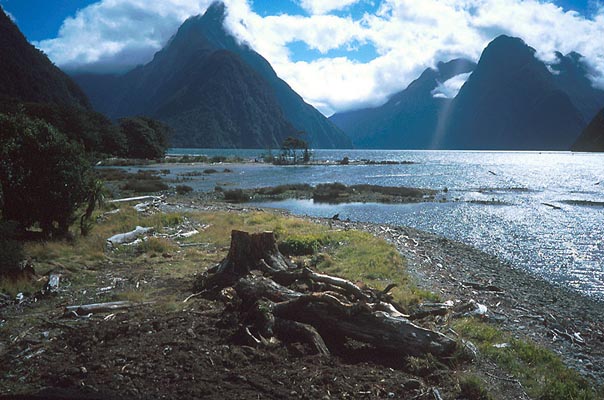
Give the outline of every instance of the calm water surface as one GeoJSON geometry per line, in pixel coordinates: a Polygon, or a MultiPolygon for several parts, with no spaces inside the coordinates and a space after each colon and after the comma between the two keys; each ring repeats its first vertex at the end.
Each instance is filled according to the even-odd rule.
{"type": "MultiPolygon", "coordinates": [[[[547,279],[604,299],[604,154],[579,154],[564,152],[502,152],[319,150],[314,153],[315,159],[337,161],[346,156],[352,159],[414,161],[411,165],[314,166],[278,167],[260,164],[228,165],[231,173],[220,173],[196,177],[185,183],[200,191],[213,190],[217,184],[227,189],[271,186],[287,183],[308,183],[312,185],[336,181],[348,184],[368,183],[389,186],[407,186],[441,190],[448,188],[447,196],[452,202],[391,205],[367,203],[333,205],[316,204],[311,200],[293,200],[263,203],[264,206],[284,208],[301,215],[330,216],[339,212],[341,218],[362,221],[405,225],[428,231],[467,243],[547,279]],[[500,203],[498,205],[474,203],[475,201],[500,203]],[[557,210],[542,203],[548,203],[562,208],[557,210]]],[[[262,150],[222,150],[172,149],[173,154],[238,155],[247,159],[260,157],[262,150]]],[[[201,168],[187,165],[171,168],[171,178],[201,168]]]]}

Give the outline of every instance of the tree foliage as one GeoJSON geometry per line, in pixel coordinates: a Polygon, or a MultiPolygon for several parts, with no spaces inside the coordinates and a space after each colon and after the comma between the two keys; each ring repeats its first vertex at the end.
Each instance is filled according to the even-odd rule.
{"type": "MultiPolygon", "coordinates": [[[[290,137],[285,138],[281,146],[281,154],[279,158],[276,163],[279,164],[297,164],[300,160],[300,156],[299,151],[303,152],[302,153],[302,162],[306,163],[310,161],[310,157],[311,155],[308,146],[308,142],[300,138],[292,136],[288,136],[290,137]]],[[[300,136],[304,134],[304,132],[299,132],[300,136]]]]}
{"type": "Polygon", "coordinates": [[[74,211],[85,198],[88,189],[90,162],[85,156],[82,146],[72,141],[47,122],[37,119],[33,119],[23,114],[6,115],[0,113],[0,182],[3,194],[2,219],[18,221],[22,229],[38,224],[44,234],[48,236],[63,235],[67,233],[69,225],[73,220],[74,211]]]}
{"type": "Polygon", "coordinates": [[[140,116],[136,117],[121,118],[119,121],[119,126],[122,133],[126,138],[129,157],[138,158],[145,158],[149,159],[156,158],[163,156],[168,146],[168,138],[170,134],[170,128],[166,125],[156,120],[149,118],[140,116]]]}

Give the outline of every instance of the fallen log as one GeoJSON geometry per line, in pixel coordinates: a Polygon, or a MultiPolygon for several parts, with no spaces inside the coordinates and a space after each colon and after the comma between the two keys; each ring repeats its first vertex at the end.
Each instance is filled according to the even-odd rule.
{"type": "Polygon", "coordinates": [[[344,342],[350,339],[368,344],[378,353],[416,356],[428,353],[444,358],[452,355],[458,348],[457,342],[441,333],[423,328],[411,322],[395,303],[388,301],[386,293],[363,288],[345,279],[315,272],[308,268],[296,266],[279,252],[274,235],[270,232],[255,234],[233,230],[231,245],[228,255],[222,262],[203,275],[197,283],[197,290],[206,293],[213,293],[217,297],[227,289],[230,294],[226,300],[231,307],[236,306],[239,312],[243,336],[248,337],[250,342],[265,341],[265,337],[277,336],[283,341],[300,341],[308,343],[320,354],[329,354],[330,350],[325,343],[344,342]]]}
{"type": "Polygon", "coordinates": [[[141,236],[153,230],[153,227],[145,227],[137,226],[135,229],[129,232],[118,234],[112,236],[106,240],[108,245],[108,246],[112,247],[119,244],[129,243],[134,241],[141,236]]]}

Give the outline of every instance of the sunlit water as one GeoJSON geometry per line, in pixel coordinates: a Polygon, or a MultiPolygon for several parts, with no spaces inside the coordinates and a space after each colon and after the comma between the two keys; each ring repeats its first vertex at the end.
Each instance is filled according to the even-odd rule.
{"type": "MultiPolygon", "coordinates": [[[[347,184],[368,183],[387,186],[407,186],[441,190],[448,187],[447,198],[458,201],[398,205],[368,204],[316,204],[311,200],[292,200],[262,204],[266,206],[288,209],[297,214],[329,216],[339,212],[341,219],[405,225],[439,234],[469,244],[552,281],[567,285],[588,294],[604,299],[604,181],[604,158],[604,154],[577,154],[562,152],[474,152],[452,151],[373,151],[357,150],[319,151],[313,153],[317,160],[340,160],[345,156],[356,159],[412,161],[416,164],[397,165],[321,166],[276,167],[262,164],[232,165],[213,167],[220,171],[227,166],[232,173],[207,174],[184,183],[200,191],[213,190],[218,184],[226,189],[271,186],[287,183],[308,183],[312,185],[329,182],[341,182],[347,184]],[[503,204],[476,204],[469,201],[495,201],[503,204]],[[592,202],[587,205],[577,205],[577,200],[592,202]],[[562,207],[558,211],[542,203],[562,207]]],[[[247,159],[261,156],[262,151],[204,150],[173,149],[172,153],[191,154],[237,154],[247,159]]],[[[171,167],[171,179],[200,168],[193,166],[171,167]]]]}

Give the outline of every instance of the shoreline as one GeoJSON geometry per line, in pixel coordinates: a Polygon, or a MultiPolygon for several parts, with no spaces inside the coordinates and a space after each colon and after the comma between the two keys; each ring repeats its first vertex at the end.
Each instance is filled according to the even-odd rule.
{"type": "MultiPolygon", "coordinates": [[[[317,397],[327,390],[328,397],[375,390],[375,398],[388,398],[405,393],[402,398],[422,398],[439,389],[447,399],[462,393],[461,384],[490,392],[498,399],[531,399],[526,393],[545,393],[551,382],[548,375],[559,377],[564,389],[597,397],[601,392],[604,372],[597,368],[604,360],[602,304],[553,287],[467,245],[411,228],[295,215],[286,210],[213,201],[193,195],[169,195],[143,209],[122,210],[129,226],[140,220],[146,226],[159,226],[158,234],[150,236],[149,245],[108,254],[102,249],[101,258],[81,265],[80,250],[94,246],[94,238],[79,243],[77,248],[66,249],[67,244],[52,244],[67,253],[63,259],[38,260],[46,270],[62,274],[63,289],[44,301],[23,303],[6,308],[7,330],[15,339],[14,344],[0,342],[0,357],[12,372],[0,381],[8,393],[34,394],[47,387],[60,389],[54,382],[87,392],[128,393],[132,398],[161,397],[172,398],[179,389],[178,398],[198,398],[201,392],[208,398],[224,398],[222,391],[247,395],[239,398],[256,398],[260,390],[268,398],[317,397]],[[456,309],[448,311],[446,317],[433,316],[417,319],[419,326],[439,331],[453,339],[468,340],[481,347],[469,362],[439,364],[429,357],[394,359],[344,352],[328,359],[308,351],[305,346],[251,346],[232,341],[238,326],[223,302],[196,297],[190,285],[198,274],[220,262],[228,249],[227,233],[241,225],[252,231],[277,230],[278,225],[294,236],[310,223],[324,226],[318,230],[336,235],[345,248],[362,236],[369,243],[371,234],[396,246],[383,250],[395,255],[397,250],[406,261],[397,263],[404,280],[380,271],[383,259],[375,268],[378,278],[368,277],[373,270],[369,261],[355,267],[363,273],[357,279],[381,284],[399,283],[416,302],[405,303],[409,314],[430,309],[430,304],[446,302],[461,305],[473,300],[488,309],[488,313],[460,319],[456,309]],[[129,310],[65,320],[64,304],[85,304],[127,299],[141,304],[129,310]],[[535,375],[528,375],[494,358],[488,349],[508,341],[514,358],[535,375]],[[485,343],[480,337],[471,335],[484,329],[498,331],[498,340],[485,343]],[[560,336],[552,341],[553,330],[578,333],[584,344],[560,336]],[[190,241],[170,239],[193,229],[201,236],[190,241]],[[543,360],[537,343],[557,354],[563,362],[547,351],[543,360]],[[523,347],[531,352],[526,361],[521,358],[523,347]],[[222,382],[211,390],[204,382],[222,382]],[[148,382],[164,382],[162,387],[149,386],[148,382]],[[21,383],[20,371],[29,371],[21,383]],[[342,232],[338,230],[356,230],[369,233],[342,232]],[[313,381],[320,375],[331,379],[313,381]],[[47,338],[40,339],[40,332],[47,332],[47,338]],[[297,393],[284,389],[295,386],[297,393]],[[549,296],[558,298],[553,305],[549,296]],[[181,388],[179,382],[190,382],[181,388]]],[[[116,218],[108,214],[107,227],[98,226],[103,238],[121,228],[116,218]]],[[[344,262],[343,266],[364,258],[361,254],[344,262]]],[[[326,249],[329,258],[336,255],[326,249]]],[[[496,350],[504,356],[508,350],[496,350]]]]}
{"type": "Polygon", "coordinates": [[[273,208],[247,207],[241,204],[208,203],[201,209],[212,210],[229,210],[235,212],[254,210],[270,211],[307,220],[312,222],[331,226],[335,229],[354,229],[368,232],[393,244],[408,262],[408,272],[413,276],[418,287],[439,294],[443,301],[467,301],[471,299],[487,307],[497,327],[512,334],[516,338],[531,340],[558,354],[565,363],[598,386],[604,384],[604,369],[598,367],[604,364],[604,301],[589,297],[577,291],[551,283],[469,245],[448,239],[438,235],[408,227],[364,222],[336,221],[326,218],[296,215],[286,210],[273,208]],[[500,288],[502,292],[476,289],[476,287],[490,285],[500,288]]]}
{"type": "MultiPolygon", "coordinates": [[[[600,386],[604,381],[604,369],[600,368],[604,363],[604,301],[591,298],[569,288],[553,284],[471,246],[423,231],[407,227],[394,227],[385,225],[356,222],[337,222],[332,225],[343,229],[347,226],[369,232],[394,244],[408,261],[408,270],[414,276],[419,287],[438,293],[446,300],[473,300],[486,306],[497,317],[496,324],[502,329],[511,333],[516,337],[532,340],[558,354],[566,364],[600,386]],[[473,282],[483,286],[491,285],[501,288],[502,292],[474,289],[473,282]]],[[[311,219],[312,221],[326,223],[325,219],[311,219]]]]}

